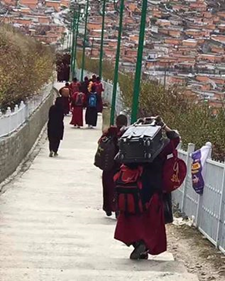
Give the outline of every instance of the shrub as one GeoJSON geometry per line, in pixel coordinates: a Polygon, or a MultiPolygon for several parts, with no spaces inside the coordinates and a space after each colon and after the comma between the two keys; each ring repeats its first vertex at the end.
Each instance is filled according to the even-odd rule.
{"type": "Polygon", "coordinates": [[[52,75],[53,71],[54,61],[53,51],[48,47],[23,34],[11,27],[6,25],[1,25],[0,28],[0,107],[3,109],[9,106],[13,107],[21,101],[35,94],[40,89],[43,84],[47,82],[52,75]]]}

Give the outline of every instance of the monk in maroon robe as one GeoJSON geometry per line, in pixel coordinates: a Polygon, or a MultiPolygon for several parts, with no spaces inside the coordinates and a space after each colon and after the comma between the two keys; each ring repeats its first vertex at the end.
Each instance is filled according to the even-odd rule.
{"type": "Polygon", "coordinates": [[[71,84],[70,83],[70,87],[72,95],[75,93],[80,92],[80,88],[81,84],[79,82],[77,78],[73,78],[73,80],[71,84]]]}
{"type": "Polygon", "coordinates": [[[153,255],[157,255],[167,250],[167,245],[165,223],[172,221],[164,220],[173,215],[165,213],[165,205],[169,206],[172,213],[171,200],[171,194],[163,195],[162,177],[163,167],[168,155],[172,153],[174,149],[178,144],[180,139],[178,134],[174,131],[173,131],[162,122],[159,123],[166,132],[168,139],[162,151],[155,159],[152,163],[144,165],[144,169],[142,177],[142,199],[144,204],[148,204],[148,208],[144,213],[135,215],[127,215],[120,213],[119,215],[115,232],[115,239],[116,239],[124,243],[128,246],[133,245],[134,249],[130,256],[130,259],[148,259],[148,253],[153,255]]]}
{"type": "Polygon", "coordinates": [[[86,97],[84,93],[80,92],[75,92],[72,96],[71,108],[72,110],[72,119],[70,123],[70,124],[79,127],[77,128],[83,127],[83,109],[86,102],[86,97]]]}
{"type": "Polygon", "coordinates": [[[102,113],[103,109],[102,93],[104,90],[103,85],[102,85],[100,77],[97,77],[96,80],[95,84],[97,95],[98,93],[98,100],[97,109],[99,113],[102,113]]]}
{"type": "Polygon", "coordinates": [[[66,83],[64,87],[62,87],[59,91],[59,93],[62,98],[63,107],[64,113],[65,115],[69,114],[70,108],[70,96],[71,94],[70,87],[69,83],[66,83]]]}
{"type": "MultiPolygon", "coordinates": [[[[115,161],[114,164],[113,168],[109,171],[103,171],[102,177],[103,191],[103,209],[105,212],[107,216],[111,216],[112,212],[116,212],[115,197],[115,184],[113,178],[115,174],[118,170],[120,166],[115,161]]],[[[118,138],[122,135],[123,131],[123,127],[127,126],[127,118],[126,116],[121,114],[117,117],[116,122],[116,126],[112,126],[104,133],[102,137],[107,136],[113,136],[114,138],[116,148],[116,154],[118,151],[118,144],[117,146],[118,138]]]]}

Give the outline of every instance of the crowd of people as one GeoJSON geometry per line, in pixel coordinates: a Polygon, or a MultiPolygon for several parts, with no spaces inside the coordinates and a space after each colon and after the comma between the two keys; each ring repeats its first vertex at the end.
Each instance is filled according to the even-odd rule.
{"type": "MultiPolygon", "coordinates": [[[[120,241],[129,246],[135,247],[130,256],[130,260],[148,259],[148,254],[157,255],[167,250],[167,242],[165,224],[173,222],[171,192],[165,189],[165,183],[164,179],[165,175],[164,167],[168,156],[174,152],[180,140],[179,134],[167,126],[159,116],[155,120],[156,124],[160,131],[165,136],[160,150],[152,161],[148,163],[135,163],[126,164],[116,161],[116,156],[119,151],[119,139],[124,136],[127,131],[127,125],[128,121],[126,116],[122,114],[116,118],[116,126],[111,126],[106,130],[98,141],[99,145],[109,143],[113,144],[113,149],[109,149],[109,154],[106,158],[106,163],[107,169],[102,168],[103,204],[103,209],[107,216],[111,216],[114,212],[117,219],[117,223],[115,233],[115,239],[120,241]]],[[[85,121],[89,128],[96,126],[98,113],[102,111],[102,95],[103,89],[100,78],[93,76],[92,79],[85,78],[83,82],[79,82],[75,77],[71,84],[68,83],[59,91],[60,97],[57,97],[55,104],[49,109],[48,133],[50,157],[57,156],[59,145],[63,137],[64,128],[63,119],[71,110],[72,118],[70,124],[79,128],[83,125],[83,109],[86,108],[85,121]]],[[[105,155],[104,149],[100,149],[100,154],[105,155]]],[[[179,173],[175,174],[180,185],[179,173]]],[[[176,172],[173,164],[172,172],[176,172]]]]}
{"type": "Polygon", "coordinates": [[[83,115],[84,110],[86,109],[85,116],[85,122],[88,128],[92,129],[97,126],[98,113],[102,113],[103,107],[103,103],[102,94],[104,90],[100,77],[93,75],[90,80],[88,77],[84,77],[84,81],[80,82],[77,78],[73,78],[71,83],[66,82],[64,86],[59,90],[59,96],[56,100],[55,105],[52,106],[49,111],[48,132],[49,145],[50,153],[49,157],[57,156],[60,142],[63,138],[64,128],[63,120],[71,111],[72,117],[70,124],[76,128],[80,128],[84,126],[83,115]]]}

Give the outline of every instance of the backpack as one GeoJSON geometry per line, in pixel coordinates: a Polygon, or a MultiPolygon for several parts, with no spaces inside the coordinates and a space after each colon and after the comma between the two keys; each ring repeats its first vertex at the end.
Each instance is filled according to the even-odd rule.
{"type": "Polygon", "coordinates": [[[146,209],[146,206],[143,204],[141,196],[142,184],[141,178],[143,171],[143,167],[139,166],[138,167],[134,169],[130,169],[130,168],[124,165],[122,165],[119,172],[114,176],[116,195],[117,209],[121,212],[127,215],[134,215],[143,213],[146,209]]]}
{"type": "Polygon", "coordinates": [[[183,160],[178,158],[178,154],[177,150],[173,150],[173,157],[167,159],[164,165],[163,170],[163,187],[165,192],[168,193],[174,191],[179,188],[182,184],[186,176],[187,172],[187,168],[186,164],[183,160]]]}
{"type": "Polygon", "coordinates": [[[95,157],[94,165],[104,171],[109,171],[113,168],[114,164],[114,158],[116,153],[116,149],[115,140],[113,136],[107,137],[108,136],[103,136],[105,137],[102,137],[99,143],[97,151],[95,157]]]}
{"type": "Polygon", "coordinates": [[[97,107],[97,94],[95,93],[91,93],[88,100],[88,107],[94,108],[97,107]]]}
{"type": "Polygon", "coordinates": [[[78,92],[80,93],[77,93],[75,100],[75,106],[83,107],[84,103],[84,94],[82,92],[78,92]]]}

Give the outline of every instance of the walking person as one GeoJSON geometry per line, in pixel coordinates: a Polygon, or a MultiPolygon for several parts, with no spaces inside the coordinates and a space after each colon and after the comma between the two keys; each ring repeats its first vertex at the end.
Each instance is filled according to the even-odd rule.
{"type": "Polygon", "coordinates": [[[87,94],[87,106],[86,113],[85,117],[86,123],[90,129],[97,126],[98,110],[97,112],[98,95],[97,94],[95,85],[93,84],[91,88],[91,92],[87,94]]]}
{"type": "Polygon", "coordinates": [[[86,97],[88,93],[89,80],[87,76],[83,79],[85,80],[81,83],[80,91],[84,93],[86,97]]]}
{"type": "Polygon", "coordinates": [[[80,86],[81,86],[77,78],[73,78],[71,85],[70,83],[71,94],[74,95],[72,94],[76,93],[80,91],[80,86]]]}
{"type": "Polygon", "coordinates": [[[71,92],[69,83],[66,83],[64,87],[62,87],[59,91],[59,93],[62,98],[63,110],[65,115],[68,115],[70,110],[70,100],[71,92]]]}
{"type": "Polygon", "coordinates": [[[100,76],[99,78],[98,76],[96,79],[95,85],[96,87],[96,91],[98,95],[98,102],[97,107],[98,113],[102,113],[103,109],[102,93],[104,90],[101,80],[100,76]]]}
{"type": "MultiPolygon", "coordinates": [[[[128,165],[123,165],[120,171],[124,170],[129,178],[136,178],[137,172],[141,175],[137,182],[141,187],[141,199],[142,203],[145,207],[143,213],[126,214],[120,211],[115,232],[115,239],[124,243],[128,246],[132,245],[134,249],[129,258],[134,260],[141,259],[148,259],[148,254],[157,255],[167,250],[167,245],[165,223],[171,222],[172,213],[171,202],[171,194],[164,194],[163,190],[163,167],[167,159],[167,156],[172,153],[177,146],[180,140],[180,138],[177,132],[172,130],[158,117],[158,125],[160,125],[167,135],[167,140],[165,141],[163,149],[153,161],[154,162],[141,165],[136,164],[128,165]],[[165,205],[170,207],[166,209],[167,213],[165,213],[165,205]],[[128,171],[126,167],[130,167],[128,171]],[[136,173],[135,177],[133,175],[136,173]]],[[[130,208],[134,208],[133,204],[130,208]]]]}
{"type": "Polygon", "coordinates": [[[64,124],[63,119],[64,121],[63,101],[62,97],[57,97],[54,105],[51,106],[49,112],[49,118],[47,126],[48,131],[49,147],[50,152],[49,157],[58,156],[58,151],[60,143],[60,142],[63,138],[64,130],[64,124]]]}
{"type": "Polygon", "coordinates": [[[83,109],[85,105],[85,94],[81,92],[76,92],[72,95],[71,104],[72,115],[72,119],[70,123],[72,125],[73,125],[78,128],[83,127],[83,109]]]}
{"type": "MultiPolygon", "coordinates": [[[[105,212],[107,216],[111,216],[112,212],[116,212],[115,193],[115,184],[113,178],[115,174],[119,169],[120,165],[118,165],[118,163],[114,161],[114,163],[109,171],[103,171],[102,175],[103,195],[103,209],[105,212]]],[[[115,152],[113,158],[115,157],[118,152],[119,148],[118,147],[118,141],[119,137],[121,137],[123,133],[128,121],[126,116],[122,114],[116,118],[116,126],[112,126],[104,133],[99,141],[100,142],[103,138],[107,137],[108,138],[112,138],[114,143],[115,148],[114,151],[115,152]]]]}

